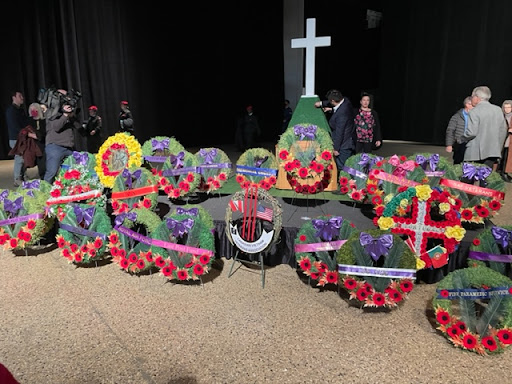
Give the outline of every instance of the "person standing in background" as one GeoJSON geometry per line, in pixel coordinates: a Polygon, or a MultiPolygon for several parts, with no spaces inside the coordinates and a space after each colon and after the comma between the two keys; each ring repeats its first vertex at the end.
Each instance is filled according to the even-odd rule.
{"type": "Polygon", "coordinates": [[[355,146],[355,153],[371,153],[374,144],[378,148],[381,144],[382,137],[381,132],[380,122],[378,114],[374,109],[370,108],[371,99],[369,93],[363,93],[360,100],[360,107],[354,119],[356,139],[355,146]]]}
{"type": "Polygon", "coordinates": [[[46,118],[45,113],[47,109],[45,105],[37,103],[32,103],[29,107],[30,125],[34,128],[36,135],[37,144],[40,149],[42,153],[42,156],[36,158],[36,162],[38,169],[39,178],[44,179],[46,168],[45,144],[46,136],[46,118]]]}
{"type": "Polygon", "coordinates": [[[257,142],[257,138],[261,135],[261,131],[258,116],[254,112],[252,105],[248,105],[245,110],[244,114],[239,118],[237,124],[237,128],[238,140],[237,145],[240,146],[242,151],[253,148],[257,142]]]}
{"type": "Polygon", "coordinates": [[[451,117],[446,130],[445,142],[446,146],[445,150],[449,153],[453,153],[453,164],[460,164],[464,159],[464,155],[466,148],[466,142],[463,136],[467,128],[469,112],[473,107],[470,95],[463,100],[463,107],[454,114],[451,117]]]}
{"type": "Polygon", "coordinates": [[[289,123],[291,120],[293,113],[293,111],[289,104],[291,103],[288,101],[290,100],[286,99],[284,100],[283,117],[281,130],[281,134],[285,132],[288,127],[289,123]]]}
{"type": "Polygon", "coordinates": [[[502,153],[502,156],[497,170],[498,170],[503,180],[508,183],[512,182],[512,178],[507,174],[512,172],[512,158],[509,154],[510,138],[512,134],[512,100],[505,100],[502,104],[503,113],[507,122],[508,129],[502,153]]]}
{"type": "Polygon", "coordinates": [[[98,114],[98,109],[95,105],[91,105],[88,109],[89,117],[87,121],[83,124],[83,128],[87,139],[87,148],[88,152],[93,154],[97,153],[101,144],[101,138],[102,118],[98,114]]]}
{"type": "Polygon", "coordinates": [[[130,112],[128,101],[122,101],[120,102],[120,106],[121,112],[120,110],[119,116],[120,132],[127,132],[133,135],[134,135],[134,122],[131,111],[130,112]]]}
{"type": "MultiPolygon", "coordinates": [[[[27,114],[23,107],[24,101],[24,97],[22,91],[14,91],[10,93],[12,102],[6,110],[6,120],[9,138],[9,145],[12,150],[15,147],[20,131],[29,124],[29,119],[27,114]]],[[[14,166],[13,170],[14,186],[17,187],[21,185],[24,179],[23,158],[21,155],[14,155],[14,166]]]]}

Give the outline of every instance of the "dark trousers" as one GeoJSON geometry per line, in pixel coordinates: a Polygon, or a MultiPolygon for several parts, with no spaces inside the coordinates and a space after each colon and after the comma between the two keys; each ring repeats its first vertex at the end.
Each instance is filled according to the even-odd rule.
{"type": "Polygon", "coordinates": [[[357,142],[356,140],[355,149],[355,153],[372,153],[372,143],[370,142],[357,142]]]}
{"type": "Polygon", "coordinates": [[[461,164],[463,161],[466,148],[466,143],[455,143],[453,146],[453,163],[456,164],[461,164]]]}

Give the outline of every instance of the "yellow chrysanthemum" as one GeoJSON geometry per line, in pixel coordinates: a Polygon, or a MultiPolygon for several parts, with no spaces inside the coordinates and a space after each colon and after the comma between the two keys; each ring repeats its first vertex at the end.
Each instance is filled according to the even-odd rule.
{"type": "Polygon", "coordinates": [[[424,269],[426,265],[426,264],[422,259],[418,258],[416,258],[416,269],[419,270],[424,269]]]}
{"type": "Polygon", "coordinates": [[[439,209],[441,214],[444,214],[450,211],[451,209],[451,205],[448,203],[444,202],[439,204],[439,209]]]}
{"type": "Polygon", "coordinates": [[[446,237],[450,238],[454,238],[459,242],[462,240],[466,232],[466,230],[462,227],[458,225],[456,225],[452,227],[446,227],[445,232],[446,237]]]}
{"type": "Polygon", "coordinates": [[[402,199],[400,202],[400,207],[405,209],[409,204],[409,203],[408,199],[402,199]]]}
{"type": "Polygon", "coordinates": [[[416,191],[416,195],[419,200],[425,201],[429,199],[432,193],[432,190],[429,185],[422,184],[422,185],[415,186],[416,191]]]}
{"type": "Polygon", "coordinates": [[[387,217],[381,216],[378,220],[377,222],[381,230],[387,230],[395,226],[394,220],[390,217],[387,217]]]}
{"type": "Polygon", "coordinates": [[[391,193],[387,195],[384,198],[384,203],[387,204],[393,199],[394,195],[394,194],[391,193]]]}

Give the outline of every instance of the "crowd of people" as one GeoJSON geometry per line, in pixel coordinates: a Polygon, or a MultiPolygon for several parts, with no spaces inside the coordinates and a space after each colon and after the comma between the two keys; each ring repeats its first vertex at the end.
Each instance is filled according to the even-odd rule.
{"type": "MultiPolygon", "coordinates": [[[[20,186],[25,179],[25,174],[27,169],[37,166],[40,179],[53,183],[63,161],[68,156],[72,154],[74,150],[97,153],[103,141],[103,123],[96,104],[88,107],[88,120],[81,122],[75,103],[66,101],[58,105],[55,110],[50,110],[48,104],[37,102],[31,103],[27,112],[24,107],[25,100],[22,92],[18,90],[10,93],[12,103],[6,108],[6,119],[10,148],[9,155],[14,157],[13,177],[15,187],[20,186]],[[85,139],[85,147],[81,148],[79,141],[80,136],[85,139]]],[[[134,120],[127,101],[123,100],[120,105],[118,132],[127,132],[134,135],[134,120]]]]}

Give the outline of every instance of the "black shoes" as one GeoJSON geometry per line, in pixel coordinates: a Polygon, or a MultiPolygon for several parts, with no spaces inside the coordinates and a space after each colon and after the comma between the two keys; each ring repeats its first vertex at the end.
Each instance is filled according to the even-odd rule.
{"type": "Polygon", "coordinates": [[[511,183],[512,183],[512,176],[511,178],[508,174],[504,173],[505,174],[501,174],[502,179],[506,182],[511,183]]]}

